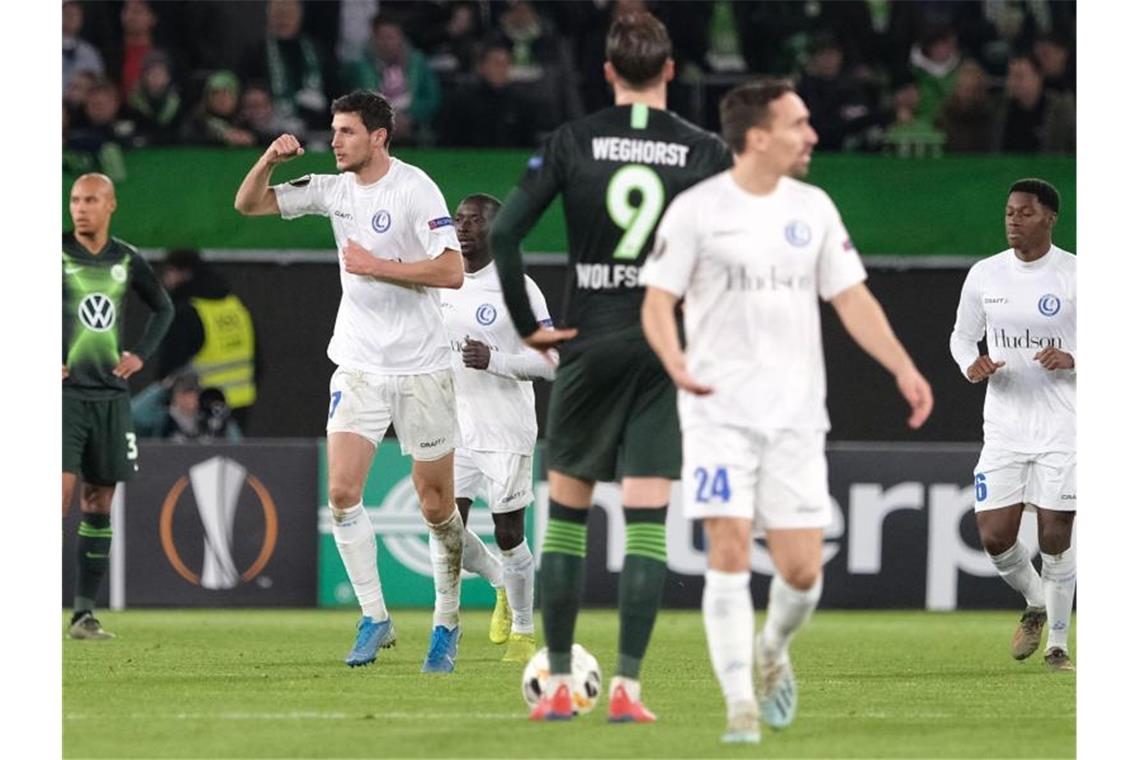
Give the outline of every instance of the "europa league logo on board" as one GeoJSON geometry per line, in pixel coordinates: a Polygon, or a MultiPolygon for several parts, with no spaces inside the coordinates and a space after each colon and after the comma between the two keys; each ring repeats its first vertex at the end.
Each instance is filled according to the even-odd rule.
{"type": "Polygon", "coordinates": [[[177,480],[164,499],[160,515],[160,539],[165,556],[176,572],[188,582],[205,588],[218,590],[235,588],[240,582],[248,582],[258,577],[272,556],[277,541],[278,525],[277,510],[268,489],[240,463],[222,456],[216,456],[190,468],[188,473],[177,480]],[[176,510],[187,502],[195,503],[200,519],[204,543],[200,573],[194,572],[186,563],[175,540],[174,521],[176,510]],[[240,570],[234,556],[234,526],[240,509],[250,509],[254,502],[265,528],[257,557],[246,567],[240,570]]]}

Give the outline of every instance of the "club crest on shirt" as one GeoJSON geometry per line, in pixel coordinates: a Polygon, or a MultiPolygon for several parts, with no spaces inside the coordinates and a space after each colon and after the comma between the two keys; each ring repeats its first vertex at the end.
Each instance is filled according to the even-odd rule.
{"type": "Polygon", "coordinates": [[[793,220],[786,225],[784,231],[786,240],[792,245],[798,247],[802,247],[808,245],[812,238],[810,225],[800,220],[793,220]]]}
{"type": "Polygon", "coordinates": [[[127,272],[125,267],[121,264],[114,264],[110,271],[111,278],[117,283],[124,283],[127,278],[127,272]]]}
{"type": "Polygon", "coordinates": [[[1047,317],[1055,316],[1061,310],[1061,301],[1059,297],[1050,293],[1042,296],[1038,302],[1038,309],[1041,314],[1047,317]]]}
{"type": "Polygon", "coordinates": [[[392,219],[390,213],[386,210],[380,210],[372,217],[371,224],[374,231],[378,233],[384,233],[390,228],[392,219]]]}
{"type": "Polygon", "coordinates": [[[481,304],[476,311],[476,319],[479,324],[485,326],[491,325],[497,317],[497,311],[492,304],[481,304]]]}

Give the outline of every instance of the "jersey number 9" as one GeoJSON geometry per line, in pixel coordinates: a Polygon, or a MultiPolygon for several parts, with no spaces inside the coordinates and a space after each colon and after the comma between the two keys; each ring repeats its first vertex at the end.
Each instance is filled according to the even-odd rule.
{"type": "Polygon", "coordinates": [[[637,259],[647,240],[654,230],[664,207],[665,193],[663,184],[654,170],[640,164],[631,164],[621,168],[612,177],[607,188],[606,199],[607,210],[614,223],[625,232],[612,255],[615,260],[630,260],[637,259]],[[631,196],[636,189],[641,195],[640,205],[634,206],[631,202],[631,196]]]}

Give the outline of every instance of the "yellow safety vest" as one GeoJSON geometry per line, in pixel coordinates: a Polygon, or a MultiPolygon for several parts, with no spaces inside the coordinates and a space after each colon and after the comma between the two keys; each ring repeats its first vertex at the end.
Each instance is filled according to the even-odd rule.
{"type": "Polygon", "coordinates": [[[256,399],[256,387],[254,379],[254,355],[255,339],[252,321],[248,311],[235,294],[219,299],[190,298],[190,302],[199,315],[205,334],[203,346],[191,361],[192,368],[197,372],[202,387],[216,387],[222,391],[229,406],[235,409],[252,405],[256,399]]]}

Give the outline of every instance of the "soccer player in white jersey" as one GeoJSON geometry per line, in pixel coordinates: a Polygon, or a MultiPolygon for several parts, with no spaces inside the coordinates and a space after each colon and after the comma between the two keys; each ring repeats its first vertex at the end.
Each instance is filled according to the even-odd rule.
{"type": "Polygon", "coordinates": [[[1005,210],[1005,229],[1010,248],[973,264],[965,280],[950,341],[952,357],[972,384],[988,379],[983,416],[984,446],[975,470],[975,513],[981,541],[1001,577],[1025,598],[1027,607],[1012,638],[1011,653],[1016,660],[1026,659],[1039,648],[1043,625],[1050,627],[1044,661],[1053,670],[1074,671],[1068,652],[1068,631],[1075,589],[1076,563],[1070,547],[1076,508],[1076,256],[1053,245],[1052,234],[1061,202],[1056,188],[1041,179],[1022,179],[1011,186],[1005,210]],[[1036,511],[1042,563],[1039,576],[1024,545],[1017,538],[1024,510],[1036,511]],[[978,342],[985,337],[989,354],[979,354],[978,342]]]}
{"type": "MultiPolygon", "coordinates": [[[[533,501],[532,459],[537,433],[533,379],[553,380],[556,366],[522,341],[509,318],[490,248],[490,225],[502,203],[490,195],[478,194],[466,197],[456,209],[455,223],[465,268],[464,285],[458,290],[443,291],[443,311],[452,350],[461,443],[455,453],[455,496],[465,524],[473,499],[482,496],[490,507],[502,560],[495,558],[475,533],[468,528],[463,556],[463,569],[482,575],[496,588],[497,602],[492,618],[490,640],[497,644],[508,643],[503,662],[527,662],[535,652],[535,630],[533,617],[534,561],[525,536],[525,508],[533,501]]],[[[526,287],[535,321],[546,328],[552,326],[544,296],[532,279],[526,277],[526,287]]]]}
{"type": "Polygon", "coordinates": [[[384,602],[378,571],[374,529],[362,504],[363,488],[379,441],[393,422],[404,453],[413,456],[412,477],[431,536],[437,538],[432,556],[436,596],[431,638],[423,672],[453,672],[459,637],[459,580],[464,530],[453,496],[453,453],[457,436],[454,383],[438,288],[459,288],[463,282],[462,261],[452,220],[440,190],[424,172],[388,154],[388,145],[394,122],[392,107],[377,93],[356,90],[332,103],[332,148],[340,175],[313,174],[270,187],[269,180],[274,167],[305,152],[293,135],[280,135],[253,166],[236,193],[235,208],[246,216],[280,213],[286,220],[312,213],[330,218],[340,258],[342,297],[327,355],[338,366],[331,379],[327,427],[329,503],[333,518],[333,535],[362,610],[355,643],[345,661],[351,667],[374,662],[378,648],[394,645],[396,634],[384,602]]]}
{"type": "Polygon", "coordinates": [[[824,446],[829,423],[825,402],[825,378],[818,299],[828,300],[857,344],[890,371],[911,410],[910,427],[922,426],[932,409],[931,389],[895,336],[879,304],[864,284],[865,271],[833,203],[824,191],[792,178],[806,174],[817,137],[804,104],[786,79],[743,84],[726,94],[720,105],[722,135],[734,152],[735,165],[678,195],[658,226],[656,245],[643,272],[648,289],[641,313],[646,336],[677,386],[683,441],[685,516],[703,520],[709,555],[702,606],[711,659],[728,707],[726,742],[759,742],[761,718],[776,729],[790,724],[796,712],[797,690],[788,655],[790,638],[805,624],[820,599],[823,531],[832,518],[824,446]],[[766,624],[755,638],[749,567],[753,536],[763,534],[776,571],[770,586],[766,624]],[[681,348],[673,309],[683,297],[687,349],[681,348]]]}

